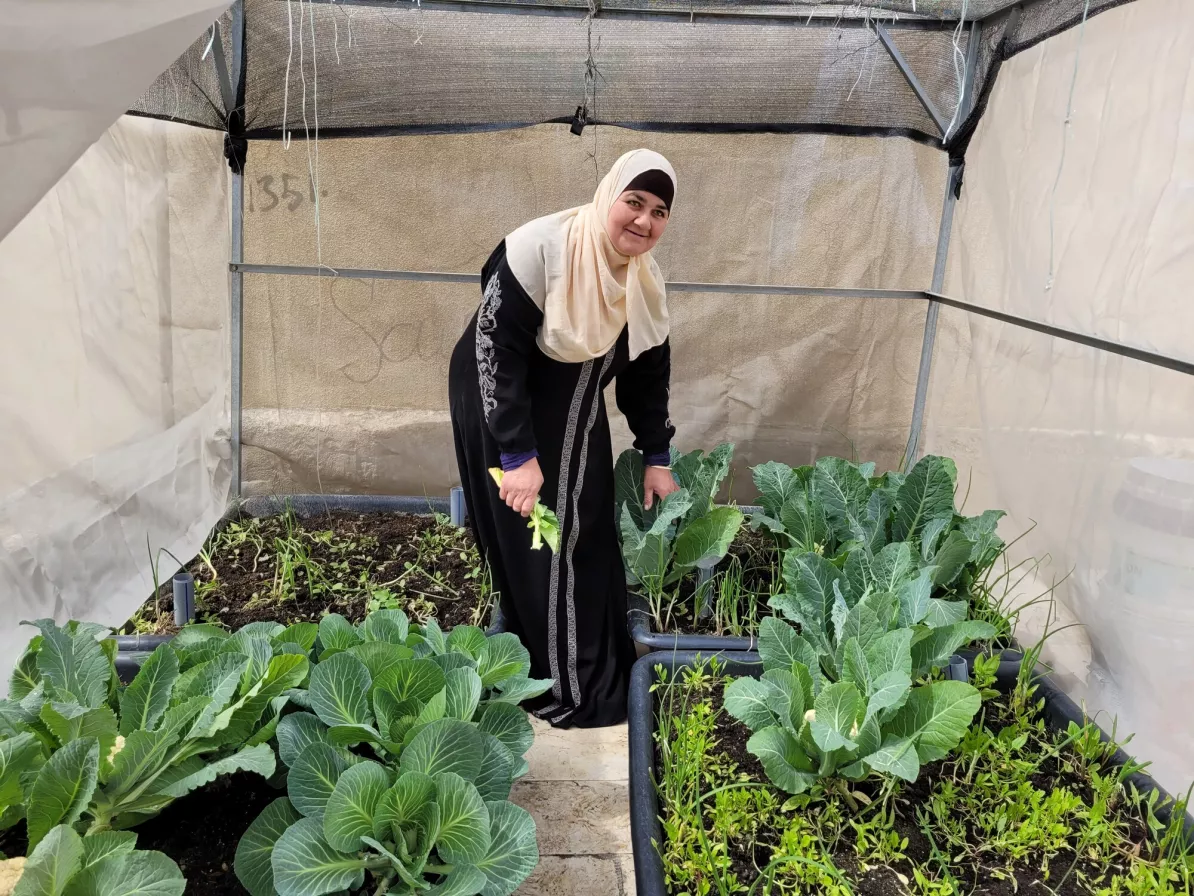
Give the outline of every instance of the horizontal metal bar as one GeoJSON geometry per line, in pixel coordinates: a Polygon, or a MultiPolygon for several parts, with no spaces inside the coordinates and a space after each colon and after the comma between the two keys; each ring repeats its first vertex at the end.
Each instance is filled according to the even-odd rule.
{"type": "MultiPolygon", "coordinates": [[[[800,14],[736,10],[664,9],[629,7],[601,7],[596,18],[615,20],[670,21],[689,24],[704,23],[843,28],[870,28],[878,16],[899,28],[939,31],[955,30],[957,21],[939,16],[922,16],[894,11],[851,17],[824,11],[800,14]]],[[[389,11],[414,11],[428,9],[455,12],[567,17],[583,19],[590,15],[588,3],[566,3],[543,0],[536,2],[514,2],[510,0],[420,0],[416,3],[397,3],[393,0],[308,0],[308,2],[333,3],[338,6],[358,6],[383,8],[389,11]]]]}
{"type": "Polygon", "coordinates": [[[875,30],[880,40],[925,109],[936,124],[943,138],[948,128],[948,121],[944,118],[927,92],[894,42],[890,34],[883,25],[875,24],[875,30]]]}
{"type": "MultiPolygon", "coordinates": [[[[674,281],[667,284],[668,288],[677,292],[771,295],[801,295],[806,296],[863,299],[875,298],[890,299],[926,299],[925,293],[917,290],[900,290],[760,284],[713,283],[674,281]]],[[[249,264],[229,264],[230,271],[243,273],[303,276],[341,277],[351,279],[371,279],[425,282],[480,283],[480,274],[376,269],[358,269],[281,265],[249,264]]]]}
{"type": "Polygon", "coordinates": [[[1188,375],[1194,375],[1194,362],[1182,360],[1098,337],[1080,333],[1016,315],[1010,314],[931,292],[924,294],[926,298],[947,306],[1057,338],[1188,375]]]}

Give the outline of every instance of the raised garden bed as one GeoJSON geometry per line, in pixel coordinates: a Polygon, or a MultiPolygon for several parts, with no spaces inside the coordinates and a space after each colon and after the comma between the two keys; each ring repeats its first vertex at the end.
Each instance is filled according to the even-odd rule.
{"type": "Polygon", "coordinates": [[[720,894],[768,892],[765,878],[771,878],[774,893],[816,892],[828,896],[953,896],[960,893],[1002,896],[1016,894],[1170,896],[1192,892],[1194,862],[1183,844],[1194,843],[1194,822],[1124,752],[1115,747],[1046,676],[1036,677],[1031,697],[1017,688],[1018,664],[983,669],[984,702],[957,746],[943,759],[923,763],[913,783],[873,775],[841,787],[823,780],[798,796],[777,787],[749,745],[752,731],[726,711],[723,700],[726,678],[759,678],[764,666],[758,653],[721,654],[716,675],[708,667],[708,655],[690,651],[642,657],[632,673],[630,712],[630,783],[632,839],[639,896],[672,896],[699,891],[720,894]],[[667,741],[668,761],[662,762],[661,740],[667,741]],[[661,713],[669,731],[660,737],[661,713]],[[661,684],[657,667],[663,667],[667,684],[661,684]]]}
{"type": "MultiPolygon", "coordinates": [[[[221,522],[197,557],[186,568],[194,576],[196,619],[233,630],[257,621],[316,622],[326,613],[338,613],[353,623],[362,620],[371,608],[401,609],[416,623],[434,617],[445,632],[458,624],[485,625],[493,613],[493,598],[486,571],[468,531],[452,525],[443,514],[409,512],[418,506],[400,499],[302,496],[284,501],[257,499],[221,522]]],[[[148,650],[176,631],[172,583],[167,579],[122,628],[121,650],[148,650]]]]}
{"type": "Polygon", "coordinates": [[[673,456],[673,470],[682,489],[651,512],[640,509],[633,485],[641,474],[632,454],[620,457],[618,478],[624,563],[631,592],[628,624],[632,639],[652,650],[742,651],[756,649],[760,622],[773,614],[801,626],[811,611],[827,617],[836,596],[828,589],[836,577],[847,603],[858,601],[867,590],[896,592],[907,610],[931,628],[969,620],[988,623],[990,631],[959,652],[968,657],[997,648],[1008,661],[1020,658],[1011,635],[1014,623],[1004,604],[1022,570],[1008,567],[1005,544],[995,532],[1002,513],[994,510],[969,518],[955,509],[957,470],[948,458],[926,456],[907,474],[875,474],[874,464],[859,464],[839,458],[822,458],[813,466],[793,468],[772,461],[752,469],[761,507],[721,508],[711,502],[694,506],[692,496],[717,489],[727,470],[733,446],[723,445],[709,455],[673,456]]]}

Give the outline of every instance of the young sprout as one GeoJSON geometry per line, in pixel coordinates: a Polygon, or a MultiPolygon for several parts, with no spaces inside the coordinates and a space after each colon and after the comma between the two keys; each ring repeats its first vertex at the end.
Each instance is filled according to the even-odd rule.
{"type": "MultiPolygon", "coordinates": [[[[556,514],[537,500],[529,517],[528,526],[532,531],[532,539],[531,548],[538,551],[545,541],[553,553],[558,552],[560,539],[560,526],[556,514]]],[[[500,489],[503,478],[503,471],[497,467],[488,469],[491,476],[500,489]]]]}

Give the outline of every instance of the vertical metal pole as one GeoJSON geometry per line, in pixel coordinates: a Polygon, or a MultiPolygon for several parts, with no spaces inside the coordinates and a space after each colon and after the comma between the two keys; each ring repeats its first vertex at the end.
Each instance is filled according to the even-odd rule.
{"type": "MultiPolygon", "coordinates": [[[[929,299],[926,317],[910,431],[902,466],[905,471],[910,470],[917,460],[922,433],[940,305],[935,301],[929,299]]],[[[931,288],[934,293],[942,292],[946,271],[958,183],[963,167],[959,164],[950,166],[946,183],[931,288]]],[[[981,35],[981,22],[974,22],[971,28],[967,49],[967,61],[958,117],[958,124],[965,120],[974,105],[974,80],[981,35]]]]}
{"type": "MultiPolygon", "coordinates": [[[[231,441],[233,470],[231,492],[234,499],[240,498],[242,493],[242,407],[243,385],[243,274],[234,268],[230,273],[230,312],[231,342],[230,353],[231,375],[231,441]]],[[[243,173],[233,172],[231,186],[231,264],[238,265],[244,262],[243,251],[244,236],[243,227],[244,197],[243,173]]],[[[238,0],[232,7],[233,76],[236,82],[236,95],[239,100],[242,90],[244,39],[244,13],[243,0],[238,0]]]]}

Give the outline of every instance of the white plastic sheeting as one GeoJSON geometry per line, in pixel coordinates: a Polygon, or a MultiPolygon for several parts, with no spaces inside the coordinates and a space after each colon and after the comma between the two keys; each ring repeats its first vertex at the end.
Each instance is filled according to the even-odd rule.
{"type": "Polygon", "coordinates": [[[0,0],[0,240],[21,220],[82,154],[199,35],[229,5],[228,0],[0,0]]]}
{"type": "Polygon", "coordinates": [[[185,560],[194,555],[226,506],[230,480],[228,432],[228,197],[221,135],[178,125],[126,117],[104,135],[0,245],[0,541],[0,655],[12,658],[31,635],[18,621],[46,617],[119,624],[152,592],[150,545],[164,577],[177,568],[162,548],[185,560]]]}
{"type": "MultiPolygon", "coordinates": [[[[1188,704],[1194,685],[1194,378],[957,311],[945,309],[941,317],[928,414],[925,450],[957,456],[963,481],[972,472],[970,507],[1008,507],[1005,536],[1032,530],[1015,548],[1016,559],[1039,558],[1043,565],[1018,591],[1032,598],[1058,582],[1046,657],[1104,727],[1137,734],[1131,748],[1170,790],[1183,792],[1194,779],[1194,725],[1188,704]]],[[[965,187],[955,220],[947,293],[985,306],[1194,361],[1194,11],[1186,0],[1138,0],[1006,62],[967,159],[965,187]]],[[[1020,634],[1029,644],[1042,633],[1047,616],[1040,606],[1027,614],[1020,634]]]]}

